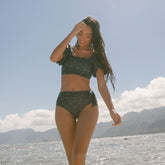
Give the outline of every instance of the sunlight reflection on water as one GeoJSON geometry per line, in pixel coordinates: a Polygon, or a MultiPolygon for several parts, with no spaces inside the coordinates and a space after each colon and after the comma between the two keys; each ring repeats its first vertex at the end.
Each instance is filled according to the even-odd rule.
{"type": "MultiPolygon", "coordinates": [[[[157,164],[159,165],[163,165],[165,161],[165,153],[164,155],[165,147],[165,133],[161,134],[140,135],[127,137],[100,138],[96,139],[92,139],[89,147],[87,157],[86,164],[89,165],[102,165],[100,164],[107,165],[112,164],[123,165],[149,165],[147,164],[153,165],[157,164]]],[[[28,144],[4,145],[0,145],[0,165],[41,165],[63,165],[67,164],[67,162],[63,146],[61,141],[56,141],[56,142],[28,144]]]]}

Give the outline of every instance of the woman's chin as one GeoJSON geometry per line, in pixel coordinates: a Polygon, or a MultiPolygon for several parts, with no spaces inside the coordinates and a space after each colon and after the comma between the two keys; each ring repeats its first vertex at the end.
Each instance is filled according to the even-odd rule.
{"type": "Polygon", "coordinates": [[[89,45],[85,43],[79,43],[79,46],[82,47],[87,47],[89,45]]]}

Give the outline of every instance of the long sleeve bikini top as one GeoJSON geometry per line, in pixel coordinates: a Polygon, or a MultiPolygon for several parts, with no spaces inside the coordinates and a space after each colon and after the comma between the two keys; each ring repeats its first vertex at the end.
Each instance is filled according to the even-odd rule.
{"type": "Polygon", "coordinates": [[[86,58],[75,56],[72,53],[70,45],[64,50],[63,57],[60,61],[56,62],[60,65],[62,65],[62,75],[67,74],[72,74],[79,75],[86,78],[90,79],[92,75],[95,77],[96,77],[96,72],[99,67],[101,69],[105,72],[103,73],[106,74],[106,72],[104,68],[98,60],[95,53],[88,58],[86,58]]]}

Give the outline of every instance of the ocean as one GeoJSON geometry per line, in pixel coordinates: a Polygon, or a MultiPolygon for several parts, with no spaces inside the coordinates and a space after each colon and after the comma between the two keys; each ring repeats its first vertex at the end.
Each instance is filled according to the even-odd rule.
{"type": "MultiPolygon", "coordinates": [[[[165,165],[165,132],[160,134],[150,134],[131,136],[105,138],[92,139],[87,154],[86,165],[165,165]]],[[[67,165],[67,162],[63,146],[61,141],[56,141],[52,142],[36,143],[26,144],[4,145],[0,145],[0,165],[67,165]]]]}

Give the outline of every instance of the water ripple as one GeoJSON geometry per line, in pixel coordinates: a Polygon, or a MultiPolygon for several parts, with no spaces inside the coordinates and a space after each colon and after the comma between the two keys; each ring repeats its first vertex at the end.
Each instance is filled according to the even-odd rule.
{"type": "MultiPolygon", "coordinates": [[[[165,161],[165,153],[164,155],[165,147],[165,133],[163,134],[158,134],[142,135],[126,137],[102,138],[96,139],[92,139],[89,147],[87,157],[86,164],[89,165],[110,165],[108,164],[115,165],[145,165],[163,165],[165,161]]],[[[67,164],[67,161],[63,146],[61,141],[56,142],[28,144],[6,145],[0,145],[0,165],[63,165],[67,164]]]]}

